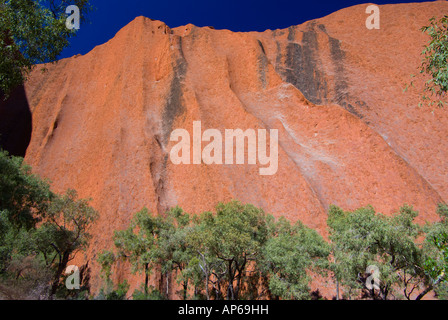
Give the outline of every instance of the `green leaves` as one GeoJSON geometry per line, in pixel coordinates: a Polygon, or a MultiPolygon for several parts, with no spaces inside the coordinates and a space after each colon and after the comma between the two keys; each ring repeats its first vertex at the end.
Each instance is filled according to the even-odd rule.
{"type": "MultiPolygon", "coordinates": [[[[31,173],[31,168],[24,163],[22,158],[11,157],[5,152],[0,150],[0,276],[13,286],[18,286],[32,275],[31,283],[43,288],[53,295],[58,287],[62,273],[70,260],[74,257],[75,253],[86,248],[90,237],[89,229],[98,217],[98,213],[88,205],[89,200],[77,199],[77,192],[69,189],[65,195],[58,195],[51,192],[48,183],[31,173]],[[50,292],[48,286],[50,282],[49,273],[53,278],[53,284],[50,292]],[[21,264],[28,266],[21,268],[21,264]]],[[[30,283],[23,286],[29,288],[30,283]]]]}
{"type": "Polygon", "coordinates": [[[69,39],[75,35],[75,31],[67,29],[65,25],[66,18],[65,9],[69,4],[76,4],[80,9],[81,17],[85,19],[85,14],[91,10],[88,0],[65,1],[49,0],[0,0],[0,91],[7,94],[18,85],[22,84],[35,64],[55,61],[64,48],[69,45],[69,39]]]}
{"type": "Polygon", "coordinates": [[[424,83],[424,94],[422,99],[432,106],[435,105],[442,108],[446,101],[442,101],[446,98],[446,94],[448,90],[448,16],[446,15],[439,20],[434,17],[429,20],[429,25],[423,27],[421,30],[430,36],[430,40],[422,52],[423,57],[419,73],[427,75],[431,78],[424,83]]]}
{"type": "MultiPolygon", "coordinates": [[[[152,290],[147,279],[149,270],[158,270],[164,278],[173,273],[182,289],[178,294],[187,300],[189,291],[194,291],[194,298],[215,299],[261,298],[266,296],[258,293],[259,282],[263,283],[263,290],[267,296],[272,295],[287,298],[301,299],[310,298],[308,270],[316,271],[326,267],[329,247],[318,233],[299,223],[292,225],[285,219],[277,220],[250,204],[243,204],[237,201],[217,204],[216,213],[205,212],[197,216],[191,216],[179,208],[174,208],[161,216],[155,217],[145,209],[135,215],[128,229],[116,232],[115,241],[116,254],[109,251],[102,254],[99,260],[107,277],[110,277],[111,266],[119,256],[130,262],[134,267],[134,271],[145,271],[145,294],[137,291],[137,297],[148,296],[152,290]]],[[[159,288],[159,292],[164,292],[163,288],[159,288]]]]}
{"type": "Polygon", "coordinates": [[[50,191],[49,184],[31,173],[31,169],[27,165],[23,163],[23,159],[18,157],[11,157],[4,151],[0,150],[0,210],[6,210],[4,213],[12,224],[16,227],[29,229],[35,227],[36,223],[41,220],[45,215],[53,195],[50,191]]]}
{"type": "Polygon", "coordinates": [[[434,283],[442,281],[446,281],[448,274],[448,233],[441,233],[435,236],[434,236],[431,242],[437,250],[437,254],[434,256],[429,256],[425,262],[424,265],[425,270],[430,277],[434,283]]]}
{"type": "Polygon", "coordinates": [[[302,223],[297,223],[292,226],[286,220],[282,220],[278,225],[276,236],[269,238],[263,250],[263,256],[261,266],[269,279],[269,289],[273,295],[286,299],[310,299],[310,289],[308,285],[310,278],[307,272],[311,270],[317,271],[322,268],[325,268],[329,253],[329,246],[317,232],[306,227],[302,223]]]}
{"type": "Polygon", "coordinates": [[[424,268],[429,252],[421,240],[425,229],[414,222],[418,214],[411,206],[404,205],[399,212],[391,216],[386,216],[376,213],[372,207],[362,208],[353,212],[344,212],[336,207],[331,207],[328,220],[328,224],[330,228],[330,238],[332,246],[333,260],[330,267],[339,283],[346,287],[356,298],[362,291],[373,299],[387,299],[392,296],[398,299],[403,292],[405,299],[413,299],[420,298],[433,288],[428,286],[428,276],[424,268]],[[380,272],[380,287],[378,291],[366,290],[366,280],[369,275],[365,273],[368,266],[376,266],[380,272]],[[420,287],[426,287],[422,292],[420,287]]]}
{"type": "Polygon", "coordinates": [[[205,238],[205,243],[208,249],[223,260],[232,261],[232,260],[241,262],[245,259],[252,259],[259,251],[262,244],[266,241],[267,229],[266,223],[264,219],[265,214],[262,210],[258,209],[251,205],[243,205],[235,200],[227,204],[218,204],[216,215],[205,214],[203,221],[208,234],[205,238]]]}

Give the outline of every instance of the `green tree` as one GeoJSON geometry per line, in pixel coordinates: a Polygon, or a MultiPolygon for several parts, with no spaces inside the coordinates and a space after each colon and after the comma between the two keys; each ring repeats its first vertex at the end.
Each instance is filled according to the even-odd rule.
{"type": "Polygon", "coordinates": [[[23,162],[23,158],[11,156],[5,151],[0,150],[0,211],[3,211],[3,216],[17,229],[23,228],[28,229],[33,228],[42,218],[46,213],[51,200],[53,196],[48,183],[31,173],[31,168],[23,162]]]}
{"type": "Polygon", "coordinates": [[[426,249],[427,256],[424,267],[429,279],[429,284],[427,288],[428,291],[434,289],[437,295],[445,299],[448,297],[448,288],[447,284],[448,280],[448,206],[445,204],[439,204],[437,210],[440,220],[432,224],[427,224],[426,229],[425,249],[426,249]]]}
{"type": "MultiPolygon", "coordinates": [[[[161,267],[161,271],[168,279],[170,274],[174,272],[177,276],[177,281],[182,287],[181,295],[184,300],[187,299],[188,286],[191,275],[187,268],[190,261],[194,254],[193,249],[188,241],[188,237],[192,230],[190,215],[185,213],[181,208],[177,207],[168,211],[164,216],[159,225],[160,231],[158,235],[157,242],[155,249],[155,255],[157,262],[161,267]]],[[[169,289],[167,285],[166,291],[166,295],[168,295],[169,289]]]]}
{"type": "Polygon", "coordinates": [[[53,296],[56,292],[63,272],[74,255],[87,247],[90,238],[89,227],[96,220],[97,212],[89,206],[87,200],[77,200],[77,193],[71,189],[63,196],[52,193],[47,182],[31,173],[31,168],[24,163],[22,158],[9,156],[6,152],[0,151],[0,289],[3,293],[5,288],[17,288],[17,290],[7,290],[10,297],[21,295],[20,299],[28,296],[21,288],[28,288],[31,292],[38,287],[40,293],[53,296]],[[50,281],[52,285],[48,288],[50,281]]]}
{"type": "MultiPolygon", "coordinates": [[[[421,54],[423,56],[421,64],[419,68],[419,73],[423,76],[429,77],[424,82],[423,92],[421,97],[422,101],[418,104],[421,106],[424,104],[431,106],[443,107],[443,105],[447,103],[446,99],[448,88],[448,15],[444,15],[443,17],[437,20],[435,16],[429,20],[429,24],[421,28],[421,31],[428,34],[430,38],[429,42],[425,46],[421,54]]],[[[411,86],[414,86],[414,79],[411,83],[411,86]]],[[[411,75],[411,77],[416,77],[416,75],[411,75]]]]}
{"type": "Polygon", "coordinates": [[[53,272],[47,268],[41,256],[33,251],[33,243],[31,239],[34,229],[19,228],[11,223],[5,211],[1,211],[0,217],[0,294],[11,300],[30,299],[40,299],[49,295],[48,284],[52,280],[53,272]]]}
{"type": "MultiPolygon", "coordinates": [[[[170,275],[175,271],[178,281],[183,287],[181,294],[184,299],[187,299],[188,284],[190,277],[187,268],[192,256],[192,250],[187,241],[187,237],[191,229],[190,216],[181,209],[177,208],[172,209],[162,216],[154,217],[146,208],[141,211],[136,213],[130,225],[127,229],[115,232],[114,243],[117,250],[116,255],[111,252],[105,252],[101,257],[101,261],[106,277],[110,277],[110,265],[120,258],[129,262],[132,266],[133,272],[144,272],[144,278],[143,292],[134,294],[140,299],[145,296],[149,298],[158,298],[159,294],[149,284],[149,279],[153,269],[158,268],[164,277],[168,280],[170,275]]],[[[169,281],[166,281],[165,295],[168,296],[169,292],[169,281]]]]}
{"type": "Polygon", "coordinates": [[[201,223],[203,215],[202,216],[193,217],[194,225],[193,230],[189,235],[187,240],[193,248],[194,254],[187,267],[190,279],[195,288],[195,295],[196,297],[199,291],[204,290],[204,296],[206,300],[210,300],[211,297],[209,289],[209,283],[211,282],[215,289],[217,299],[219,299],[221,291],[220,288],[221,278],[217,275],[214,276],[218,279],[214,282],[210,279],[215,269],[216,260],[211,255],[208,248],[205,244],[205,239],[208,233],[207,229],[203,223],[201,223]]]}
{"type": "Polygon", "coordinates": [[[431,279],[431,284],[427,288],[428,292],[429,291],[436,287],[436,292],[440,295],[446,296],[446,286],[442,292],[437,290],[439,285],[446,283],[448,276],[448,234],[444,232],[437,235],[432,238],[432,245],[437,249],[437,253],[433,256],[428,257],[426,261],[424,266],[427,273],[431,279]]]}
{"type": "Polygon", "coordinates": [[[292,225],[285,219],[275,220],[273,216],[252,205],[233,201],[227,203],[221,203],[216,206],[216,213],[208,212],[192,216],[177,207],[155,218],[146,208],[136,214],[127,229],[115,233],[114,242],[117,253],[106,251],[101,254],[99,260],[109,288],[113,287],[110,278],[112,267],[120,257],[131,263],[134,272],[144,272],[145,279],[142,291],[138,290],[132,295],[136,299],[157,299],[161,297],[162,285],[159,291],[149,286],[149,277],[152,271],[160,272],[160,279],[167,279],[164,294],[165,298],[169,297],[170,276],[174,275],[181,289],[178,293],[183,299],[188,299],[190,291],[194,299],[214,299],[218,300],[255,299],[266,296],[290,299],[310,298],[309,282],[310,278],[309,272],[320,272],[328,263],[329,247],[319,234],[299,223],[292,225]]]}
{"type": "Polygon", "coordinates": [[[195,289],[195,296],[200,295],[199,291],[204,290],[204,296],[206,300],[210,300],[213,295],[216,300],[222,299],[223,295],[221,287],[224,285],[224,278],[226,274],[226,268],[223,261],[217,258],[213,253],[207,241],[208,238],[215,236],[208,228],[208,224],[203,221],[213,214],[211,213],[204,213],[199,216],[194,218],[194,228],[188,237],[188,243],[190,243],[193,248],[195,254],[190,261],[187,269],[190,274],[191,283],[194,283],[195,289]],[[211,285],[211,292],[209,286],[211,285]]]}
{"type": "Polygon", "coordinates": [[[428,33],[430,37],[430,41],[426,46],[422,53],[424,56],[421,67],[420,72],[430,75],[430,79],[425,84],[425,91],[430,95],[429,97],[425,95],[423,98],[429,101],[432,97],[439,99],[437,103],[439,107],[443,106],[442,98],[445,97],[448,90],[448,15],[444,15],[438,22],[435,17],[431,18],[429,25],[422,28],[422,31],[428,33]]]}
{"type": "Polygon", "coordinates": [[[45,294],[46,288],[41,285],[49,281],[49,273],[45,267],[42,258],[32,250],[33,243],[30,239],[37,225],[45,216],[53,195],[50,190],[48,183],[31,174],[31,168],[24,163],[22,158],[10,156],[4,151],[0,150],[0,291],[10,299],[39,298],[39,294],[45,294]],[[36,296],[31,297],[29,292],[36,292],[36,296]]]}
{"type": "Polygon", "coordinates": [[[256,263],[257,256],[260,255],[262,248],[266,242],[268,237],[267,215],[261,210],[249,204],[245,205],[235,201],[225,204],[219,204],[216,209],[216,214],[208,212],[203,214],[202,219],[203,245],[201,254],[214,256],[215,271],[217,279],[225,279],[225,297],[229,300],[238,300],[248,273],[248,268],[252,265],[256,263]]]}
{"type": "Polygon", "coordinates": [[[91,225],[97,220],[98,214],[89,204],[90,199],[78,199],[77,192],[70,189],[63,195],[55,197],[49,207],[44,223],[35,232],[33,238],[35,245],[35,250],[42,254],[48,266],[54,266],[55,271],[50,293],[51,297],[56,293],[61,277],[69,262],[74,259],[77,253],[86,249],[91,238],[90,229],[91,225]]]}
{"type": "Polygon", "coordinates": [[[425,261],[427,257],[423,244],[417,240],[424,234],[422,228],[413,221],[419,214],[410,207],[405,205],[400,209],[399,213],[389,217],[378,213],[371,207],[362,208],[352,212],[346,212],[335,206],[330,206],[328,221],[333,259],[330,269],[334,274],[336,280],[348,289],[350,294],[359,295],[361,290],[370,298],[386,300],[392,296],[396,298],[403,294],[406,299],[416,298],[420,299],[428,292],[429,280],[424,268],[425,261]],[[380,273],[380,281],[379,290],[367,290],[366,282],[370,275],[367,271],[368,266],[376,266],[380,273]],[[421,293],[417,292],[421,287],[425,288],[421,293]]]}
{"type": "MultiPolygon", "coordinates": [[[[123,259],[129,261],[132,266],[132,271],[135,273],[144,271],[144,293],[149,295],[149,278],[151,274],[151,270],[154,265],[154,254],[153,250],[156,244],[157,233],[159,232],[159,220],[151,214],[145,207],[144,209],[136,213],[129,226],[127,229],[120,231],[116,231],[114,237],[114,242],[117,252],[114,259],[123,259]]],[[[109,264],[113,262],[111,253],[107,253],[110,259],[106,260],[109,264]]],[[[110,276],[110,268],[109,271],[110,276]]]]}
{"type": "Polygon", "coordinates": [[[276,224],[276,229],[274,235],[269,238],[263,250],[263,257],[260,262],[260,266],[268,278],[268,286],[270,293],[274,298],[291,299],[307,299],[311,298],[309,284],[311,279],[308,272],[311,271],[317,272],[324,271],[328,264],[329,246],[317,232],[304,226],[301,222],[291,225],[286,219],[282,218],[276,224]]]}
{"type": "Polygon", "coordinates": [[[91,8],[88,0],[76,0],[72,1],[62,0],[0,0],[0,90],[7,94],[18,85],[22,84],[35,64],[55,61],[64,48],[69,45],[69,39],[75,35],[76,29],[67,29],[66,24],[67,15],[65,11],[67,6],[73,3],[79,7],[82,20],[91,8]]]}

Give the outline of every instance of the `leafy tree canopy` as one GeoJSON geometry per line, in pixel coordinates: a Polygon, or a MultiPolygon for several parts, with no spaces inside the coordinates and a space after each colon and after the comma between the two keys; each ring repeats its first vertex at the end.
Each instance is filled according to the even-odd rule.
{"type": "Polygon", "coordinates": [[[331,267],[337,281],[348,288],[349,293],[357,297],[363,290],[365,295],[375,299],[387,299],[391,297],[398,298],[403,294],[406,299],[420,299],[432,289],[434,284],[425,269],[425,265],[429,252],[422,240],[424,233],[424,229],[414,221],[418,214],[412,207],[405,205],[394,216],[385,216],[376,212],[372,207],[365,207],[352,212],[346,212],[335,206],[330,207],[328,222],[330,230],[330,239],[332,244],[333,260],[331,267]],[[367,281],[372,274],[367,271],[369,266],[376,266],[379,271],[379,291],[367,286],[367,281]]]}
{"type": "MultiPolygon", "coordinates": [[[[429,20],[429,24],[421,28],[421,31],[429,35],[430,39],[428,43],[425,46],[421,54],[423,56],[419,71],[421,75],[427,77],[424,83],[424,87],[419,106],[425,105],[442,107],[447,103],[446,100],[448,88],[448,15],[444,15],[442,18],[438,19],[434,17],[429,20]]],[[[411,86],[414,87],[414,81],[411,81],[411,86]]],[[[416,77],[416,75],[411,75],[411,77],[416,77]]],[[[405,91],[409,88],[406,86],[405,91]]]]}
{"type": "Polygon", "coordinates": [[[66,28],[67,15],[65,11],[68,6],[73,4],[79,7],[82,20],[91,8],[88,0],[0,0],[0,90],[7,94],[18,85],[22,84],[35,64],[55,61],[64,48],[69,45],[69,39],[75,35],[76,30],[66,28]]]}

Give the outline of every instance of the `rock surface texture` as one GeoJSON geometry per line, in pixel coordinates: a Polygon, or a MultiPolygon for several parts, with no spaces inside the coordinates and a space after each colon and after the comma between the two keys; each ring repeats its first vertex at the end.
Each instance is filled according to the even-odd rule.
{"type": "Polygon", "coordinates": [[[47,66],[49,72],[43,73],[36,68],[25,87],[33,120],[31,141],[26,153],[26,160],[38,174],[51,180],[53,188],[60,192],[73,187],[83,197],[92,197],[92,205],[101,213],[87,258],[91,260],[93,286],[99,283],[99,268],[93,261],[99,251],[111,245],[113,230],[126,228],[133,214],[145,206],[153,212],[160,213],[176,205],[193,214],[212,209],[219,202],[234,199],[253,204],[276,216],[285,216],[293,221],[299,220],[326,235],[326,211],[331,203],[349,210],[370,204],[382,213],[391,214],[404,204],[412,204],[420,213],[419,220],[434,221],[436,204],[448,200],[448,109],[433,110],[418,107],[418,91],[402,92],[405,85],[418,70],[423,45],[430,39],[419,30],[431,17],[448,13],[448,2],[433,2],[380,6],[381,21],[380,30],[368,30],[365,25],[367,4],[343,9],[328,16],[282,30],[242,33],[190,25],[171,29],[162,22],[139,17],[118,32],[114,38],[83,56],[75,56],[47,66]],[[279,129],[278,172],[272,176],[260,176],[259,165],[174,165],[169,158],[171,132],[181,127],[192,133],[192,121],[201,121],[203,129],[279,129]]]}

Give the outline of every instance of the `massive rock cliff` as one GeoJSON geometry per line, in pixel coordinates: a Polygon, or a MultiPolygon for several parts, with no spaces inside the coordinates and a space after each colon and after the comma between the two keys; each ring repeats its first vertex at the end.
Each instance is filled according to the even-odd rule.
{"type": "MultiPolygon", "coordinates": [[[[365,25],[367,5],[358,5],[309,22],[282,30],[242,33],[190,25],[171,29],[162,22],[139,17],[118,32],[114,38],[83,56],[76,56],[47,66],[48,72],[43,73],[37,68],[24,87],[33,119],[31,141],[26,153],[26,160],[38,174],[51,180],[56,191],[76,188],[82,197],[91,197],[100,217],[87,258],[92,260],[101,249],[111,244],[113,230],[126,228],[134,212],[145,206],[158,214],[177,204],[190,213],[211,210],[220,201],[235,199],[256,205],[277,216],[285,216],[294,221],[298,219],[325,234],[326,211],[331,203],[349,210],[370,204],[386,215],[395,212],[406,202],[420,211],[420,220],[434,220],[436,203],[448,200],[448,110],[433,110],[418,107],[418,91],[403,92],[406,83],[419,66],[422,47],[429,39],[419,30],[432,16],[448,13],[448,2],[428,2],[421,4],[380,5],[381,25],[379,30],[368,30],[365,25]],[[279,134],[278,172],[271,176],[261,176],[257,165],[174,165],[169,158],[171,132],[179,127],[192,133],[193,121],[201,121],[202,129],[277,129],[279,134]]],[[[93,264],[94,284],[98,282],[98,267],[93,264]]]]}

